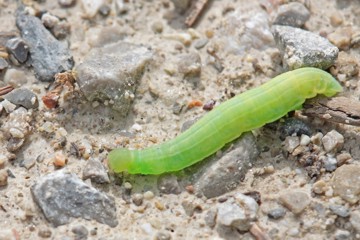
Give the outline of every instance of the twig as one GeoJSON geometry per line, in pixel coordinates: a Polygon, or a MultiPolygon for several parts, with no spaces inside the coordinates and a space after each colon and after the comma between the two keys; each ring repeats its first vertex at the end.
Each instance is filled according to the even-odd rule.
{"type": "Polygon", "coordinates": [[[208,1],[209,0],[197,0],[193,9],[188,16],[185,21],[185,23],[188,27],[192,27],[193,25],[199,17],[206,5],[208,1]]]}
{"type": "Polygon", "coordinates": [[[256,239],[257,240],[271,240],[271,239],[266,232],[265,232],[255,223],[251,226],[250,231],[250,232],[256,239]]]}

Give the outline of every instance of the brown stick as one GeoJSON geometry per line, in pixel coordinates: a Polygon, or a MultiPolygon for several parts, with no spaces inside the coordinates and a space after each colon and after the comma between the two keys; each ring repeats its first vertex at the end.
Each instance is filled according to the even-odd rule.
{"type": "Polygon", "coordinates": [[[185,23],[188,27],[192,27],[196,21],[199,17],[206,5],[208,1],[209,0],[197,0],[197,2],[195,4],[194,8],[190,13],[187,18],[186,17],[185,23]]]}

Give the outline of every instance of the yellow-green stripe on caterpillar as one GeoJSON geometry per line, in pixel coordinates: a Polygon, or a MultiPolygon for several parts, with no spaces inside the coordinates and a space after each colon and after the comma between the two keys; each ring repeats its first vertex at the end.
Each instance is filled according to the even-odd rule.
{"type": "Polygon", "coordinates": [[[194,124],[187,130],[175,138],[164,143],[141,150],[129,150],[124,148],[116,149],[110,152],[108,156],[108,163],[110,168],[115,172],[121,172],[126,171],[132,174],[160,174],[166,172],[171,172],[180,170],[200,161],[219,150],[227,143],[237,138],[243,133],[260,127],[266,124],[274,121],[284,116],[290,111],[301,108],[306,99],[314,97],[318,94],[322,94],[329,97],[334,95],[342,90],[341,85],[328,73],[322,70],[308,67],[287,72],[279,75],[261,86],[242,93],[223,103],[207,114],[194,124]]]}

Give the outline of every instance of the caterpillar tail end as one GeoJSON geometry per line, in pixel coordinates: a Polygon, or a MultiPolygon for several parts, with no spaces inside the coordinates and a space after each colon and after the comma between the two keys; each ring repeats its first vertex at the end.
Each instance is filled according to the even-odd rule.
{"type": "Polygon", "coordinates": [[[339,82],[333,78],[330,82],[324,94],[326,97],[330,97],[333,96],[338,93],[343,91],[343,89],[339,82]]]}
{"type": "Polygon", "coordinates": [[[110,169],[117,173],[123,172],[128,170],[130,166],[131,158],[131,154],[130,150],[123,148],[119,148],[121,149],[115,149],[111,151],[108,155],[108,165],[110,169]]]}

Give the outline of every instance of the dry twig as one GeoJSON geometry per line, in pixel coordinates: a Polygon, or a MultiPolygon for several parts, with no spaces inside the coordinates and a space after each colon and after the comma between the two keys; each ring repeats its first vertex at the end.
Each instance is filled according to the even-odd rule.
{"type": "Polygon", "coordinates": [[[188,16],[185,21],[185,23],[188,27],[192,27],[196,21],[199,17],[206,5],[208,1],[209,0],[197,0],[194,7],[188,16]]]}

